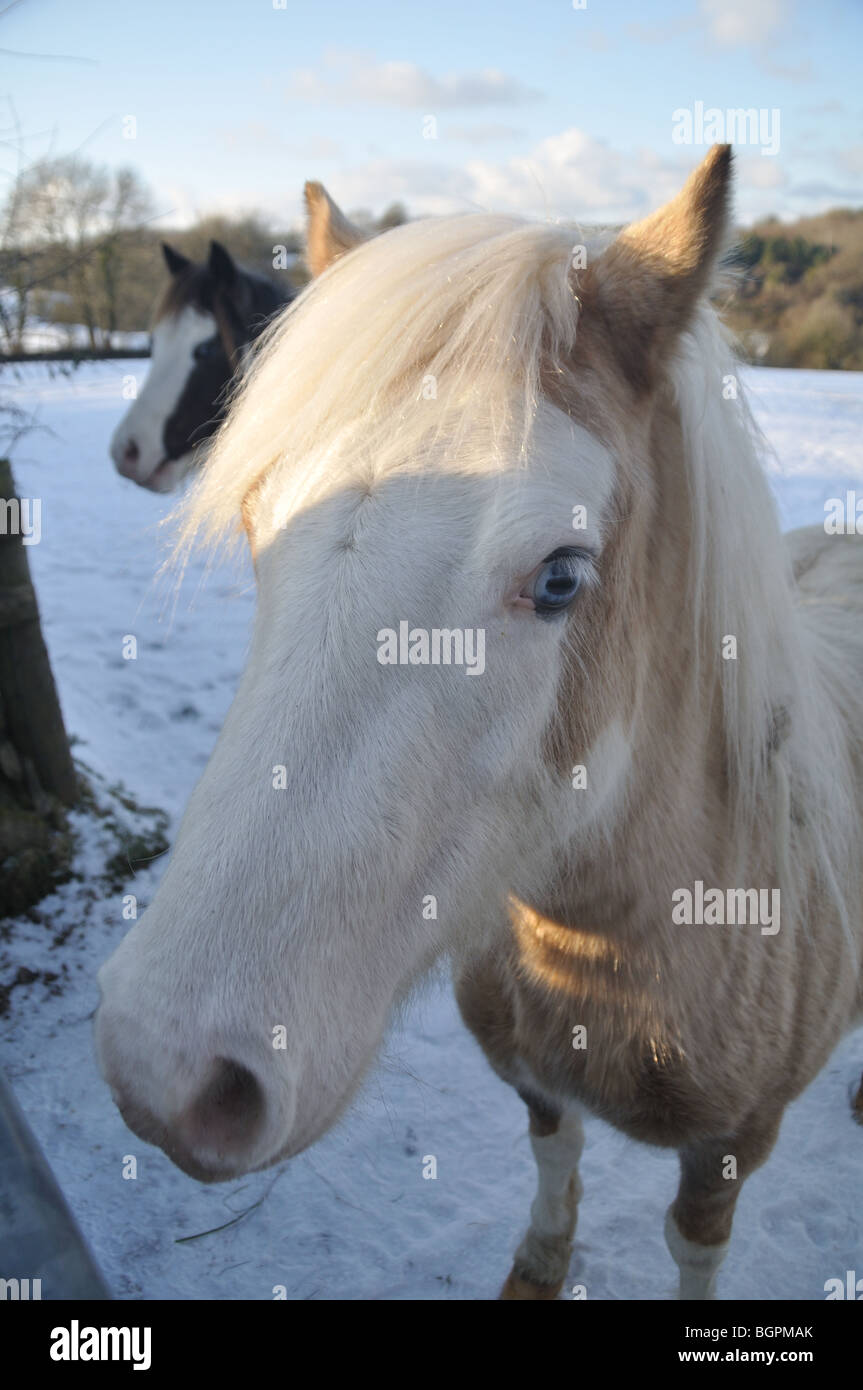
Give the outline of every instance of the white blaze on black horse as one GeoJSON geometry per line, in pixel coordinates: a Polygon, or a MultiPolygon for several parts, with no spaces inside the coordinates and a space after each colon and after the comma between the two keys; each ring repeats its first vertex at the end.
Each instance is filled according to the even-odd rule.
{"type": "Polygon", "coordinates": [[[114,432],[109,451],[118,471],[140,485],[157,492],[172,492],[195,465],[201,462],[225,414],[231,387],[247,352],[275,314],[293,298],[293,289],[238,267],[222,244],[212,241],[207,262],[197,265],[165,243],[162,250],[172,279],[157,309],[152,333],[150,369],[140,392],[114,432]]]}

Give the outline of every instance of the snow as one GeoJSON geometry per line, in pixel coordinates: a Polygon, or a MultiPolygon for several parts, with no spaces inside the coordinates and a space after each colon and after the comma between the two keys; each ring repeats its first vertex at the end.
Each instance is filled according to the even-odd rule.
{"type": "MultiPolygon", "coordinates": [[[[392,1030],[379,1065],[341,1125],[304,1155],[274,1170],[215,1188],[196,1183],[127,1131],[95,1069],[91,1038],[96,969],[124,934],[120,893],[95,899],[74,881],[41,906],[41,921],[21,920],[0,944],[0,979],[7,982],[21,965],[62,978],[17,985],[0,1026],[0,1060],[113,1291],[120,1298],[270,1299],[281,1285],[290,1299],[470,1299],[495,1297],[527,1218],[535,1181],[523,1105],[493,1073],[459,1018],[445,976],[427,983],[392,1030]],[[139,1160],[136,1180],[121,1176],[126,1154],[139,1160]],[[437,1157],[437,1179],[421,1176],[426,1154],[437,1157]],[[186,1242],[245,1213],[237,1223],[186,1242]]],[[[176,821],[210,751],[243,666],[255,596],[246,564],[190,573],[175,611],[168,588],[153,581],[163,552],[159,525],[171,503],[120,480],[107,460],[107,440],[123,408],[121,379],[144,368],[132,361],[85,365],[69,376],[43,364],[5,373],[2,386],[46,428],[19,441],[13,465],[21,494],[43,498],[43,540],[28,552],[68,727],[80,741],[75,752],[110,784],[120,779],[140,803],[162,806],[176,821]],[[137,661],[122,659],[122,640],[137,637],[137,661]]],[[[790,1107],[771,1160],[744,1185],[719,1291],[723,1299],[823,1299],[825,1281],[859,1268],[863,1241],[863,1132],[850,1117],[849,1099],[863,1069],[863,1031],[847,1038],[806,1094],[790,1107]]],[[[677,1157],[633,1143],[598,1120],[589,1119],[582,1169],[585,1190],[569,1284],[584,1283],[589,1299],[665,1299],[673,1294],[676,1272],[662,1238],[663,1213],[676,1188],[677,1157]]],[[[757,418],[776,452],[770,472],[786,526],[822,521],[824,500],[863,483],[863,374],[746,370],[757,418]]],[[[99,833],[84,820],[80,869],[91,880],[104,860],[99,833]]],[[[126,887],[146,906],[162,870],[157,862],[126,887]]]]}
{"type": "MultiPolygon", "coordinates": [[[[73,349],[90,349],[92,345],[90,334],[85,325],[45,323],[31,318],[21,336],[20,351],[32,353],[73,349]]],[[[128,351],[148,348],[150,336],[147,332],[135,332],[115,331],[111,336],[111,347],[128,351]]]]}
{"type": "MultiPolygon", "coordinates": [[[[59,323],[28,314],[19,342],[15,345],[17,350],[32,353],[73,349],[89,349],[91,345],[90,333],[86,325],[73,323],[59,323]]],[[[111,347],[127,351],[149,348],[150,334],[145,331],[115,331],[111,334],[111,347]]],[[[0,286],[0,295],[5,301],[6,312],[12,316],[19,301],[15,290],[10,287],[0,286]]],[[[43,295],[48,308],[61,302],[69,303],[70,295],[60,292],[43,295]]]]}

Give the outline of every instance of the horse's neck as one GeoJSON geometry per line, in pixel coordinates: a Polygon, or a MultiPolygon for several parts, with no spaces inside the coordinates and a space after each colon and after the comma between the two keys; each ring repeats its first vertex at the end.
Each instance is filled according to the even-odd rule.
{"type": "Polygon", "coordinates": [[[232,301],[229,312],[231,336],[238,351],[251,348],[272,320],[294,297],[293,291],[276,282],[244,273],[247,293],[245,297],[246,307],[242,310],[232,301]]]}
{"type": "MultiPolygon", "coordinates": [[[[753,606],[739,657],[744,661],[760,640],[760,684],[745,686],[741,707],[722,699],[720,653],[707,644],[694,677],[695,598],[688,546],[693,543],[679,422],[659,417],[655,431],[651,498],[633,488],[622,499],[607,574],[622,576],[627,592],[608,596],[609,629],[592,626],[607,665],[590,672],[585,701],[600,720],[585,748],[589,779],[591,749],[601,768],[608,763],[600,727],[616,726],[619,786],[603,805],[601,825],[579,830],[551,873],[544,891],[514,903],[509,944],[521,976],[543,981],[557,999],[574,1000],[598,1047],[621,1059],[627,1039],[631,1055],[642,1060],[657,1039],[693,1041],[688,1063],[711,1091],[711,1066],[731,1025],[754,1057],[766,1036],[779,1036],[806,999],[813,1055],[836,1040],[850,1011],[863,957],[861,818],[857,788],[863,775],[863,644],[863,564],[821,546],[820,571],[807,573],[805,603],[825,601],[816,624],[801,615],[775,533],[766,534],[764,554],[757,554],[757,487],[743,484],[735,506],[750,505],[736,552],[740,565],[753,565],[743,585],[720,578],[722,620],[733,631],[742,597],[753,606]],[[741,819],[734,775],[734,743],[725,724],[737,714],[749,721],[740,738],[748,759],[751,820],[741,819]],[[757,919],[731,916],[728,889],[757,892],[757,919]],[[729,906],[729,915],[711,919],[704,909],[709,895],[729,906]],[[689,897],[691,916],[674,918],[681,891],[689,897]],[[815,629],[833,634],[833,642],[812,636],[815,629]],[[847,657],[839,628],[854,651],[847,657]]],[[[785,1074],[812,1075],[791,1050],[782,1062],[785,1074]]],[[[736,507],[719,503],[717,524],[728,525],[736,507]]],[[[717,578],[708,565],[702,576],[708,586],[717,578]]]]}
{"type": "Polygon", "coordinates": [[[252,305],[246,326],[250,341],[254,341],[263,331],[270,322],[295,296],[293,289],[275,281],[261,278],[257,283],[251,282],[251,297],[252,305]]]}
{"type": "MultiPolygon", "coordinates": [[[[649,506],[636,490],[621,499],[621,514],[631,518],[622,529],[618,544],[629,551],[632,567],[627,575],[631,593],[640,595],[637,620],[629,625],[637,637],[635,650],[627,644],[630,720],[626,728],[628,752],[625,780],[604,833],[575,846],[565,893],[574,917],[604,931],[632,935],[655,930],[658,918],[669,922],[673,892],[699,880],[716,886],[735,885],[741,872],[750,873],[753,885],[770,877],[775,840],[770,815],[771,784],[768,776],[762,792],[764,813],[741,843],[729,776],[721,683],[721,653],[697,649],[690,546],[694,544],[680,422],[671,405],[657,410],[653,431],[651,472],[655,489],[649,506]]],[[[765,718],[764,740],[786,732],[771,730],[765,718]]],[[[765,642],[771,614],[764,612],[765,642]]]]}

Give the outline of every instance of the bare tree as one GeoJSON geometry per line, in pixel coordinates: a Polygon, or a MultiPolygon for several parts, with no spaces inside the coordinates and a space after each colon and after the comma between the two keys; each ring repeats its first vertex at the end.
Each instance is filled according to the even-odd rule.
{"type": "Polygon", "coordinates": [[[133,168],[107,169],[73,154],[38,159],[20,172],[9,191],[0,225],[3,229],[0,265],[5,283],[14,290],[0,323],[9,346],[20,347],[27,314],[38,296],[49,301],[52,319],[84,324],[92,349],[111,345],[111,336],[117,329],[119,299],[124,258],[131,240],[152,212],[151,195],[133,168]]]}

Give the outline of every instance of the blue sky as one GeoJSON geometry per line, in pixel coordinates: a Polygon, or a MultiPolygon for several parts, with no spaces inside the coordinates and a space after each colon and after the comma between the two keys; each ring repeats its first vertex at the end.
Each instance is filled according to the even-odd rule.
{"type": "MultiPolygon", "coordinates": [[[[303,180],[319,177],[344,207],[380,210],[398,197],[416,214],[478,207],[611,223],[643,214],[672,194],[704,149],[672,140],[674,111],[755,107],[779,128],[779,153],[763,154],[758,144],[738,144],[738,213],[742,221],[773,211],[786,218],[840,204],[863,205],[862,0],[588,0],[583,10],[568,0],[420,0],[312,3],[289,0],[17,0],[0,0],[5,139],[16,121],[27,156],[78,149],[100,163],[134,163],[150,185],[168,226],[209,211],[258,209],[284,223],[298,220],[303,180]],[[122,135],[127,116],[135,117],[136,139],[122,135]]],[[[7,142],[0,163],[7,181],[16,161],[7,142]]]]}

